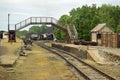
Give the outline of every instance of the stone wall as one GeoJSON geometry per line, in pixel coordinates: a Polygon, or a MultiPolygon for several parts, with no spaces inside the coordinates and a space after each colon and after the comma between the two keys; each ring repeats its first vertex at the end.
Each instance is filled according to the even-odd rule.
{"type": "Polygon", "coordinates": [[[114,62],[120,64],[120,56],[117,55],[109,51],[107,51],[99,50],[99,53],[106,61],[111,62],[109,61],[114,62]]]}
{"type": "Polygon", "coordinates": [[[52,47],[54,47],[68,52],[73,53],[81,58],[86,59],[87,57],[87,51],[84,49],[82,49],[78,47],[78,48],[70,46],[69,46],[62,44],[58,44],[52,43],[52,47]]]}

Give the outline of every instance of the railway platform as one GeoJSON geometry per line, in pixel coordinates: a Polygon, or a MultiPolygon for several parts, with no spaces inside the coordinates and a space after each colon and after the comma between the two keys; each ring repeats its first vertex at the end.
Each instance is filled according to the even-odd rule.
{"type": "Polygon", "coordinates": [[[14,65],[14,64],[19,56],[18,57],[17,50],[19,50],[20,49],[22,41],[19,39],[17,39],[17,42],[8,42],[8,39],[4,39],[0,42],[2,43],[1,48],[0,52],[1,51],[0,55],[1,53],[0,60],[0,65],[5,66],[10,66],[14,65]]]}
{"type": "Polygon", "coordinates": [[[71,53],[77,56],[78,57],[82,58],[85,62],[103,71],[111,76],[116,77],[116,80],[119,80],[120,78],[119,74],[120,64],[120,58],[119,54],[120,50],[119,48],[109,48],[107,47],[93,46],[77,45],[72,44],[58,43],[52,43],[52,47],[60,49],[71,53]]]}
{"type": "Polygon", "coordinates": [[[65,51],[70,52],[80,57],[80,58],[93,60],[94,61],[97,63],[102,64],[114,64],[114,63],[119,65],[120,63],[120,49],[118,48],[112,48],[97,46],[92,46],[78,45],[71,44],[59,43],[52,43],[52,47],[54,47],[65,51]]]}

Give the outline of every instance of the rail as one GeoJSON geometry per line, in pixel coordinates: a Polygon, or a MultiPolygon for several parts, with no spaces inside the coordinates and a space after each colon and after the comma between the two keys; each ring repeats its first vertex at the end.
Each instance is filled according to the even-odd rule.
{"type": "Polygon", "coordinates": [[[116,80],[116,79],[112,77],[100,70],[88,64],[79,58],[72,54],[61,50],[57,49],[44,45],[44,42],[40,43],[42,44],[38,43],[36,43],[40,45],[38,46],[40,46],[54,53],[55,53],[65,60],[65,61],[71,65],[73,66],[71,67],[74,67],[80,74],[81,75],[87,80],[116,80]]]}

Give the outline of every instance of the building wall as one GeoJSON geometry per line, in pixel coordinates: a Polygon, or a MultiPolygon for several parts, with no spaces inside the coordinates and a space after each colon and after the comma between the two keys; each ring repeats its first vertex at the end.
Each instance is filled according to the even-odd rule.
{"type": "Polygon", "coordinates": [[[92,33],[92,35],[91,39],[93,42],[97,42],[97,34],[96,33],[92,33]]]}
{"type": "Polygon", "coordinates": [[[7,39],[8,37],[8,33],[7,32],[3,32],[3,39],[7,39]]]}

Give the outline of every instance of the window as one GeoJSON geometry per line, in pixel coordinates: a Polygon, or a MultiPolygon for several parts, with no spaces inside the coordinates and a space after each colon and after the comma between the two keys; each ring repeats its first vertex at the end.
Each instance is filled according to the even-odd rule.
{"type": "Polygon", "coordinates": [[[97,39],[101,39],[101,34],[97,34],[97,39]]]}

